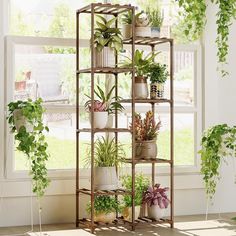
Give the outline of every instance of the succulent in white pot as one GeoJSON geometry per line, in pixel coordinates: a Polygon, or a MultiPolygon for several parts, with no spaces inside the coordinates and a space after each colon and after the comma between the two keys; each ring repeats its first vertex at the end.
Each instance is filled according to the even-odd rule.
{"type": "MultiPolygon", "coordinates": [[[[113,196],[96,196],[94,200],[94,212],[95,210],[94,218],[95,222],[112,223],[116,218],[116,212],[119,212],[120,208],[119,205],[119,201],[113,196]]],[[[87,209],[86,209],[89,214],[91,213],[91,204],[90,201],[87,205],[87,209]]]]}
{"type": "Polygon", "coordinates": [[[155,9],[156,8],[149,8],[151,7],[147,8],[146,13],[150,22],[151,28],[151,37],[160,37],[160,31],[163,21],[163,17],[161,13],[161,11],[159,7],[155,9]]]}
{"type": "Polygon", "coordinates": [[[166,193],[166,192],[170,189],[166,187],[161,189],[160,184],[156,184],[152,187],[149,187],[147,191],[144,194],[143,199],[143,203],[146,203],[148,208],[147,207],[148,213],[148,217],[152,218],[151,219],[157,220],[161,219],[164,216],[165,212],[168,207],[170,203],[170,201],[166,193]]]}
{"type": "MultiPolygon", "coordinates": [[[[116,167],[120,166],[125,157],[125,153],[123,147],[120,143],[116,143],[115,138],[110,139],[109,136],[105,138],[103,137],[98,138],[95,142],[94,153],[94,158],[95,164],[94,162],[95,169],[94,174],[95,172],[94,181],[95,189],[98,190],[113,190],[118,188],[118,174],[116,171],[116,167]]],[[[89,166],[91,159],[91,153],[90,149],[88,149],[87,156],[85,160],[86,167],[87,166],[89,166]]]]}
{"type": "Polygon", "coordinates": [[[97,27],[95,28],[94,39],[95,54],[94,59],[94,63],[95,67],[115,67],[115,54],[120,51],[123,47],[123,44],[120,29],[115,27],[114,24],[117,19],[118,18],[114,17],[113,18],[108,20],[100,15],[97,15],[98,19],[96,22],[97,27]]]}

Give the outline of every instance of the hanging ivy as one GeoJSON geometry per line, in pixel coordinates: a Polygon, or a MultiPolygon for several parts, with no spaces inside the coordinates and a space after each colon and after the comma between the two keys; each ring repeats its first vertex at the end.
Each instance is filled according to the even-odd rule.
{"type": "Polygon", "coordinates": [[[218,60],[218,69],[220,70],[222,77],[225,77],[228,73],[225,69],[224,67],[227,63],[227,58],[229,46],[228,44],[229,34],[230,25],[232,24],[234,18],[235,20],[236,18],[236,1],[234,0],[211,0],[213,4],[214,3],[217,4],[219,8],[219,10],[217,13],[217,22],[216,20],[217,28],[217,35],[216,42],[218,50],[217,52],[218,60]]]}
{"type": "MultiPolygon", "coordinates": [[[[217,35],[216,42],[217,46],[218,68],[220,72],[222,77],[225,77],[228,73],[225,68],[225,66],[227,63],[227,59],[229,46],[228,43],[230,26],[236,17],[236,0],[211,0],[212,3],[218,5],[219,10],[216,15],[217,17],[216,23],[217,25],[217,35]]],[[[179,15],[184,18],[183,29],[183,33],[187,36],[188,40],[193,41],[199,39],[205,27],[206,19],[206,0],[177,0],[179,5],[181,9],[179,15]]]]}

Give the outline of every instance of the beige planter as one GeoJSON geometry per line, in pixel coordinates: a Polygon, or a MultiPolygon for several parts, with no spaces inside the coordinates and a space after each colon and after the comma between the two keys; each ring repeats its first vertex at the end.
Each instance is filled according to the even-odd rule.
{"type": "Polygon", "coordinates": [[[160,208],[159,205],[153,205],[150,207],[149,205],[147,208],[148,213],[148,217],[155,220],[158,220],[164,217],[166,210],[165,208],[163,209],[160,208]]]}
{"type": "Polygon", "coordinates": [[[135,141],[135,158],[140,159],[144,158],[145,159],[156,158],[157,156],[157,147],[156,140],[152,140],[148,141],[135,141]]]}
{"type": "Polygon", "coordinates": [[[94,219],[96,222],[111,223],[116,219],[116,213],[114,212],[110,212],[112,213],[103,213],[95,214],[94,219]]]}
{"type": "Polygon", "coordinates": [[[124,39],[128,39],[132,37],[132,24],[125,24],[127,25],[122,25],[122,34],[124,39]]]}
{"type": "Polygon", "coordinates": [[[100,52],[98,52],[95,48],[95,58],[94,63],[95,67],[115,67],[115,59],[114,50],[108,47],[104,47],[102,51],[100,52]]]}
{"type": "Polygon", "coordinates": [[[113,190],[118,188],[118,179],[115,167],[95,167],[94,185],[96,190],[113,190]]]}
{"type": "Polygon", "coordinates": [[[23,126],[25,127],[27,132],[32,132],[33,130],[33,125],[27,121],[26,117],[24,116],[23,115],[22,110],[18,109],[13,112],[14,122],[17,130],[19,133],[20,128],[23,126]]]}
{"type": "Polygon", "coordinates": [[[147,26],[145,27],[135,27],[135,35],[138,37],[151,37],[151,27],[147,26]]]}
{"type": "Polygon", "coordinates": [[[164,90],[165,84],[163,83],[152,83],[150,86],[150,98],[153,99],[159,99],[164,97],[164,90]]]}
{"type": "Polygon", "coordinates": [[[148,90],[147,81],[147,77],[137,76],[135,78],[134,93],[134,97],[137,99],[147,99],[148,97],[148,90]]]}
{"type": "MultiPolygon", "coordinates": [[[[94,128],[102,129],[107,127],[106,126],[108,121],[108,112],[94,112],[94,128]]],[[[90,123],[91,125],[91,112],[89,115],[90,123]]]]}
{"type": "MultiPolygon", "coordinates": [[[[132,221],[132,207],[125,207],[122,213],[123,216],[125,220],[130,221],[132,221]]],[[[135,206],[135,220],[137,220],[140,214],[140,206],[135,206]]]]}

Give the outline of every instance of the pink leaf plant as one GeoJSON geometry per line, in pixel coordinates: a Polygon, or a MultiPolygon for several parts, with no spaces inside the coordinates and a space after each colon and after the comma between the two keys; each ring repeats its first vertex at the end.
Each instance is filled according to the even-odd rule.
{"type": "Polygon", "coordinates": [[[143,199],[143,203],[147,203],[150,207],[154,205],[158,205],[161,209],[167,208],[170,202],[166,194],[166,192],[170,189],[166,187],[161,189],[160,184],[155,184],[154,187],[149,187],[147,191],[144,192],[143,199]]]}
{"type": "MultiPolygon", "coordinates": [[[[107,110],[107,107],[106,103],[101,102],[98,100],[94,100],[93,108],[94,112],[103,112],[107,110]]],[[[92,101],[90,100],[85,103],[85,107],[90,113],[92,110],[92,101]]]]}
{"type": "MultiPolygon", "coordinates": [[[[161,126],[161,121],[159,120],[157,124],[154,118],[154,114],[152,111],[148,111],[144,119],[142,119],[141,115],[137,113],[136,112],[134,120],[135,132],[135,140],[138,141],[145,141],[152,140],[156,139],[157,136],[161,126]]],[[[132,128],[132,123],[130,126],[131,130],[132,128]]]]}

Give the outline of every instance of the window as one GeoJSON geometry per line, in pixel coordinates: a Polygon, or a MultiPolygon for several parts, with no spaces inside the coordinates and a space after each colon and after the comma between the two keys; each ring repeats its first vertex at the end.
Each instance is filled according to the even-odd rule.
{"type": "MultiPolygon", "coordinates": [[[[43,0],[25,1],[24,5],[21,0],[11,0],[10,25],[10,34],[15,36],[8,37],[8,49],[11,53],[8,59],[8,100],[29,98],[44,97],[46,110],[45,121],[49,127],[50,131],[47,135],[51,157],[47,168],[56,170],[71,169],[75,168],[75,46],[75,31],[75,10],[94,1],[60,0],[49,1],[43,0]]],[[[174,85],[175,107],[175,164],[179,166],[194,166],[196,161],[197,140],[201,127],[201,119],[200,68],[200,46],[188,45],[175,45],[174,61],[175,59],[174,75],[175,81],[174,85]]],[[[168,159],[169,145],[168,107],[160,104],[156,110],[162,121],[163,126],[159,138],[159,154],[168,159]]],[[[84,23],[80,32],[81,38],[81,67],[86,67],[90,64],[88,47],[90,34],[88,30],[89,17],[82,17],[84,23]]],[[[8,153],[11,157],[9,166],[14,172],[27,169],[23,156],[12,147],[12,153],[8,153]]],[[[126,98],[130,96],[129,82],[124,75],[120,78],[119,87],[120,96],[126,98]]],[[[168,1],[164,1],[163,9],[166,25],[165,32],[169,33],[169,5],[168,1]]],[[[80,92],[89,95],[89,76],[84,74],[81,79],[83,87],[80,92]]],[[[127,105],[125,114],[120,115],[120,124],[129,126],[130,107],[127,105]]],[[[164,46],[157,49],[162,52],[157,58],[168,65],[168,50],[164,46]]],[[[81,149],[84,157],[90,135],[83,134],[81,144],[81,149]]],[[[89,126],[88,115],[82,110],[81,121],[84,126],[89,126]]],[[[102,76],[95,78],[101,86],[107,86],[102,76]]],[[[147,105],[139,105],[136,110],[142,112],[147,111],[147,105]]],[[[122,143],[129,144],[130,139],[121,136],[122,143]]],[[[145,8],[142,1],[137,1],[130,2],[145,8]]],[[[82,107],[86,99],[84,95],[80,102],[82,107]]],[[[169,94],[167,81],[165,92],[169,94]]],[[[149,0],[155,4],[156,0],[149,0]]],[[[118,3],[123,1],[111,1],[118,3]]]]}

